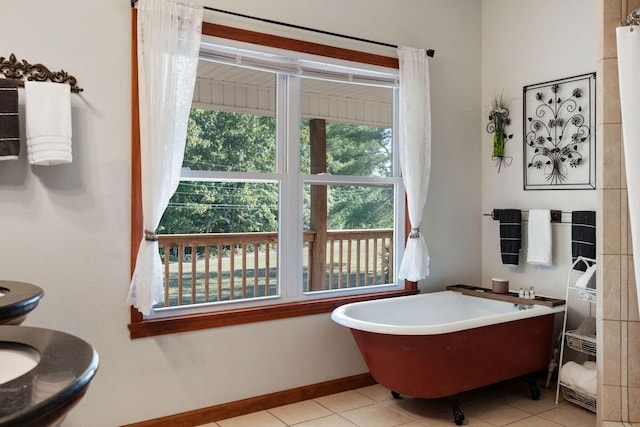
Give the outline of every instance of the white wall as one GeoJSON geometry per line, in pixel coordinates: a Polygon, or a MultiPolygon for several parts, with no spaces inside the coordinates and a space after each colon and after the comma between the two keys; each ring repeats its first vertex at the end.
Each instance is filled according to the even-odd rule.
{"type": "MultiPolygon", "coordinates": [[[[129,0],[4,1],[0,31],[0,55],[42,63],[54,70],[63,69],[76,76],[84,92],[73,96],[73,128],[74,160],[69,166],[29,167],[23,154],[19,161],[0,163],[0,279],[32,282],[44,288],[46,296],[24,325],[47,327],[72,333],[91,342],[100,354],[101,366],[85,398],[70,414],[65,427],[114,426],[169,415],[254,396],[365,372],[366,368],[347,330],[332,323],[327,314],[134,340],[128,338],[129,309],[124,305],[129,283],[130,177],[130,4],[129,0]]],[[[431,68],[433,119],[433,167],[430,195],[423,226],[432,254],[432,275],[420,285],[423,290],[437,290],[452,282],[477,282],[480,275],[480,194],[474,187],[480,177],[478,133],[480,128],[480,2],[441,0],[406,0],[400,3],[380,0],[316,1],[273,0],[265,3],[246,0],[216,0],[214,7],[396,44],[437,49],[431,68]]],[[[350,44],[340,39],[332,43],[389,54],[389,49],[350,44]]],[[[263,25],[245,24],[262,31],[263,25]]]]}
{"type": "MultiPolygon", "coordinates": [[[[523,191],[522,128],[522,95],[524,86],[592,72],[596,71],[596,2],[592,0],[544,0],[533,2],[525,0],[482,0],[482,123],[480,128],[482,151],[482,213],[490,213],[493,208],[514,208],[526,210],[539,208],[561,210],[566,213],[575,210],[596,210],[596,190],[571,190],[523,191]],[[499,172],[491,159],[492,137],[485,129],[488,119],[486,113],[490,107],[493,96],[502,91],[510,102],[512,122],[507,131],[515,136],[507,143],[506,154],[513,157],[513,164],[499,172]]],[[[511,289],[534,286],[538,294],[564,298],[568,273],[571,263],[571,224],[553,224],[553,267],[537,267],[526,264],[526,244],[527,222],[523,223],[523,244],[519,266],[506,266],[501,263],[499,243],[499,222],[483,215],[482,224],[482,284],[491,287],[491,276],[501,276],[510,280],[511,289]]],[[[564,214],[564,221],[570,221],[570,214],[564,214]]]]}

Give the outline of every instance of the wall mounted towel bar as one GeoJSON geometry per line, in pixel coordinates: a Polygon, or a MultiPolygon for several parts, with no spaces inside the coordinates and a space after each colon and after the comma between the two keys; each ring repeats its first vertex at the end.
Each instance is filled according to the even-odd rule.
{"type": "Polygon", "coordinates": [[[69,83],[72,92],[77,93],[84,90],[77,86],[77,81],[75,77],[62,70],[55,72],[50,71],[47,67],[41,64],[30,64],[25,60],[18,62],[13,52],[8,59],[4,57],[0,57],[0,72],[7,78],[18,80],[19,86],[24,86],[24,80],[35,81],[49,81],[57,83],[69,83]]]}
{"type": "MultiPolygon", "coordinates": [[[[551,210],[551,222],[556,223],[561,223],[562,221],[562,211],[558,210],[551,210]]],[[[500,219],[500,215],[501,209],[493,209],[491,213],[489,214],[482,214],[486,216],[492,216],[490,217],[494,220],[498,220],[500,219]]],[[[525,212],[529,212],[527,211],[522,211],[525,212]]]]}

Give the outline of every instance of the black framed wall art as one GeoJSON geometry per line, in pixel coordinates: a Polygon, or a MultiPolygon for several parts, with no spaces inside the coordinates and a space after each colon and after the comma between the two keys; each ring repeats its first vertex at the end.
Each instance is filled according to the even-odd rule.
{"type": "Polygon", "coordinates": [[[523,128],[524,190],[579,189],[595,189],[596,142],[595,137],[595,73],[586,74],[523,87],[523,128]]]}

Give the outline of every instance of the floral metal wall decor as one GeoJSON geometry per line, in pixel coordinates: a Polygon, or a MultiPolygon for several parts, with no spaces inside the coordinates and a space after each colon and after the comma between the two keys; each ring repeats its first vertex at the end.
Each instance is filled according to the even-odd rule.
{"type": "Polygon", "coordinates": [[[501,94],[494,97],[491,108],[488,114],[489,122],[486,128],[489,133],[494,133],[493,140],[493,145],[492,158],[496,163],[498,167],[498,173],[500,172],[502,165],[509,166],[512,161],[512,157],[505,155],[505,144],[507,140],[512,138],[513,134],[507,135],[506,128],[511,122],[508,105],[501,94]]]}
{"type": "Polygon", "coordinates": [[[524,135],[524,190],[547,189],[595,189],[595,73],[582,75],[523,87],[524,113],[523,131],[524,135]]]}

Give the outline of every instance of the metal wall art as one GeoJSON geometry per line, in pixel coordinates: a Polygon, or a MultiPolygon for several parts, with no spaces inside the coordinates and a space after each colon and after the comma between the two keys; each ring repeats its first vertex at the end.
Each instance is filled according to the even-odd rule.
{"type": "Polygon", "coordinates": [[[595,73],[591,73],[523,87],[524,113],[523,131],[524,135],[524,190],[570,189],[595,189],[595,73]]]}

